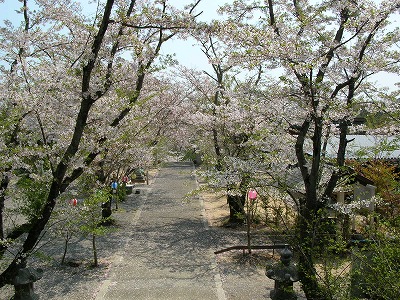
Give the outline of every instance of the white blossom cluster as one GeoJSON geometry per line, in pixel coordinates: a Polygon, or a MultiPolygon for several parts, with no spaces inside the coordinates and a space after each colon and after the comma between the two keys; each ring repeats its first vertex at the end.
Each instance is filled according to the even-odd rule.
{"type": "MultiPolygon", "coordinates": [[[[188,157],[201,156],[205,166],[203,175],[213,188],[224,190],[231,195],[239,195],[250,186],[295,194],[313,193],[321,200],[331,176],[340,170],[335,161],[339,143],[333,139],[346,129],[350,134],[363,133],[398,136],[399,93],[378,87],[370,78],[377,73],[399,74],[399,54],[397,48],[400,38],[399,29],[390,27],[391,17],[398,12],[400,1],[385,0],[378,4],[373,1],[305,1],[296,6],[293,1],[273,1],[274,21],[266,11],[266,1],[234,1],[221,7],[220,12],[224,14],[220,21],[196,23],[197,8],[191,4],[181,10],[167,1],[155,0],[135,1],[135,11],[127,16],[130,1],[120,0],[115,2],[103,36],[99,31],[102,13],[85,16],[77,1],[40,0],[35,7],[21,8],[18,14],[22,21],[21,25],[5,20],[0,27],[0,172],[0,178],[13,177],[5,193],[10,201],[22,198],[17,182],[25,178],[42,183],[47,190],[52,182],[62,183],[79,172],[92,175],[102,172],[107,178],[120,177],[138,167],[149,167],[169,157],[170,153],[179,153],[188,157]],[[162,46],[176,37],[195,39],[209,63],[212,71],[199,71],[180,66],[171,71],[171,66],[176,63],[173,57],[163,55],[162,46]],[[365,115],[382,120],[373,126],[350,126],[365,115]],[[305,189],[310,178],[315,180],[316,192],[305,189]],[[102,38],[99,46],[93,39],[102,38]],[[28,12],[29,20],[24,18],[24,11],[28,12]]],[[[392,143],[380,143],[379,147],[354,149],[349,134],[347,154],[370,157],[398,148],[398,138],[392,143]]],[[[361,201],[347,206],[332,206],[343,213],[350,213],[369,204],[361,201]]]]}
{"type": "Polygon", "coordinates": [[[354,200],[350,203],[348,204],[338,203],[330,204],[329,207],[338,212],[345,215],[350,215],[350,216],[354,215],[360,211],[361,210],[369,209],[367,210],[369,210],[376,205],[380,205],[378,204],[381,203],[381,199],[377,196],[375,196],[370,199],[358,200],[354,200]]]}

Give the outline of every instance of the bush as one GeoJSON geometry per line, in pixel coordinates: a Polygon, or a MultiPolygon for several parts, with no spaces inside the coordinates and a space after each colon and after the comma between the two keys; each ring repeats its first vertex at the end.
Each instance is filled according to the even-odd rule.
{"type": "MultiPolygon", "coordinates": [[[[359,252],[356,258],[358,268],[353,268],[352,281],[353,279],[353,286],[356,285],[360,286],[362,293],[370,299],[389,300],[400,299],[400,244],[399,239],[384,239],[386,240],[377,241],[367,246],[359,252]]],[[[353,293],[353,296],[360,296],[353,293]]]]}

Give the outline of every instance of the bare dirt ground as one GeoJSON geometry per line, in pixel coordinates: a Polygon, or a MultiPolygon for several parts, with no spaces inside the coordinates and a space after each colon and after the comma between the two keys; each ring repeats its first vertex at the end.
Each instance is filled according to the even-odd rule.
{"type": "Polygon", "coordinates": [[[227,220],[229,216],[229,207],[227,203],[226,199],[223,195],[215,193],[209,192],[204,192],[200,195],[203,200],[205,212],[205,216],[207,220],[210,227],[221,227],[227,220]]]}
{"type": "MultiPolygon", "coordinates": [[[[265,272],[266,266],[273,264],[279,259],[279,252],[270,250],[254,250],[250,256],[246,251],[238,250],[234,250],[215,255],[216,259],[221,275],[225,290],[229,291],[226,296],[230,300],[267,299],[269,299],[269,293],[273,288],[274,282],[266,277],[265,272]],[[244,296],[242,290],[248,291],[244,296]],[[238,282],[241,284],[237,287],[238,282]]],[[[229,218],[229,208],[225,196],[221,194],[210,192],[203,192],[201,196],[204,204],[205,216],[210,227],[219,230],[225,230],[228,234],[233,231],[237,234],[241,234],[241,238],[239,244],[245,245],[243,238],[246,234],[246,227],[240,227],[233,229],[224,227],[229,218]]],[[[255,233],[259,232],[262,239],[255,237],[254,244],[270,244],[270,241],[265,239],[264,227],[254,229],[255,233]]],[[[299,300],[306,300],[301,290],[300,285],[297,281],[294,285],[299,300]]],[[[226,245],[229,246],[237,246],[235,245],[226,245]]]]}

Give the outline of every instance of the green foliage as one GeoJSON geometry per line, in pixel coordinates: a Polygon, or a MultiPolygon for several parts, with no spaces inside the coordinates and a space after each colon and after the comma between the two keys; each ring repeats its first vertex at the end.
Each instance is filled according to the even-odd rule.
{"type": "Polygon", "coordinates": [[[350,295],[349,291],[350,283],[350,277],[351,261],[349,257],[336,255],[331,252],[332,251],[328,251],[324,254],[320,256],[322,257],[318,260],[317,267],[319,270],[319,281],[324,294],[328,299],[341,300],[349,299],[350,295]]]}
{"type": "Polygon", "coordinates": [[[20,213],[21,213],[30,220],[32,220],[40,215],[43,205],[47,198],[49,188],[49,184],[39,178],[34,179],[28,176],[22,176],[17,183],[17,186],[19,190],[19,205],[18,209],[20,213]]]}
{"type": "Polygon", "coordinates": [[[83,222],[80,227],[83,233],[98,235],[103,235],[107,231],[105,227],[101,225],[103,221],[101,213],[101,204],[106,202],[110,196],[107,188],[103,190],[98,190],[92,193],[89,197],[84,200],[83,207],[81,211],[81,215],[83,222]]]}
{"type": "Polygon", "coordinates": [[[375,161],[371,161],[367,164],[356,165],[357,171],[367,178],[373,181],[375,186],[377,187],[376,192],[382,200],[377,209],[385,221],[388,221],[393,227],[398,221],[398,217],[400,209],[400,181],[399,183],[400,174],[396,170],[396,165],[382,161],[376,160],[375,161]]]}
{"type": "Polygon", "coordinates": [[[116,89],[116,93],[119,98],[123,98],[132,99],[136,98],[138,96],[138,92],[135,90],[120,89],[116,89]]]}
{"type": "Polygon", "coordinates": [[[117,196],[119,201],[125,201],[127,193],[126,190],[126,183],[123,182],[118,185],[117,192],[117,196]]]}
{"type": "Polygon", "coordinates": [[[110,198],[109,188],[95,191],[87,198],[84,201],[82,212],[82,219],[83,221],[80,227],[81,231],[86,235],[90,235],[92,239],[93,255],[93,266],[97,266],[98,264],[96,244],[96,237],[103,235],[107,233],[109,229],[102,225],[105,221],[101,214],[101,204],[106,202],[110,198]]]}
{"type": "Polygon", "coordinates": [[[191,161],[195,161],[195,160],[197,156],[197,154],[195,150],[193,149],[192,149],[185,151],[185,152],[182,159],[184,161],[190,160],[191,161]]]}
{"type": "Polygon", "coordinates": [[[362,291],[372,299],[378,299],[387,300],[400,299],[400,239],[382,239],[371,244],[357,254],[358,268],[355,269],[352,275],[361,280],[361,287],[362,291]]]}
{"type": "Polygon", "coordinates": [[[178,65],[178,62],[176,58],[176,54],[175,53],[173,54],[166,54],[159,57],[160,61],[158,66],[153,66],[153,69],[158,70],[163,70],[169,67],[178,65]]]}
{"type": "Polygon", "coordinates": [[[391,114],[387,113],[387,109],[386,105],[382,104],[379,104],[383,107],[381,107],[381,111],[376,112],[378,113],[371,114],[367,114],[366,117],[366,123],[369,128],[380,128],[385,126],[393,122],[393,118],[396,117],[396,114],[392,112],[391,114]]]}
{"type": "Polygon", "coordinates": [[[87,198],[91,196],[93,192],[98,186],[95,175],[87,173],[86,173],[82,175],[76,180],[76,187],[79,193],[79,196],[83,198],[87,198]]]}
{"type": "Polygon", "coordinates": [[[240,224],[244,223],[246,219],[246,214],[242,212],[237,212],[234,215],[236,221],[240,224]]]}
{"type": "Polygon", "coordinates": [[[384,157],[388,154],[386,153],[391,153],[399,149],[399,139],[393,139],[390,137],[383,137],[381,138],[376,140],[375,144],[370,146],[366,146],[358,148],[356,152],[355,150],[355,155],[360,158],[368,159],[369,161],[372,157],[374,159],[384,157]]]}
{"type": "Polygon", "coordinates": [[[42,261],[50,262],[54,260],[53,259],[51,256],[44,252],[41,251],[37,251],[33,253],[34,256],[42,261]]]}

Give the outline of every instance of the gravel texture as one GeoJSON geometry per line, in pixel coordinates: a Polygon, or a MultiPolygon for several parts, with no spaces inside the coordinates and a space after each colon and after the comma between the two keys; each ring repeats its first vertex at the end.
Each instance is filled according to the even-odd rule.
{"type": "MultiPolygon", "coordinates": [[[[205,209],[203,199],[197,196],[187,198],[187,193],[196,188],[197,184],[191,163],[171,163],[160,169],[149,185],[137,184],[134,190],[113,214],[115,223],[107,235],[97,239],[99,266],[94,269],[91,265],[91,243],[89,239],[74,240],[70,245],[67,257],[68,265],[60,266],[63,243],[61,239],[54,238],[41,249],[47,259],[36,259],[29,265],[44,269],[44,277],[35,283],[35,291],[41,299],[96,300],[138,299],[161,300],[173,299],[200,300],[269,299],[269,292],[273,287],[273,282],[265,276],[265,265],[276,259],[271,252],[262,251],[256,252],[251,256],[243,256],[242,251],[231,251],[216,255],[214,251],[236,245],[246,245],[246,232],[212,226],[214,221],[207,221],[210,217],[210,211],[205,209]]],[[[11,286],[0,289],[0,299],[10,299],[13,293],[11,286]]],[[[295,284],[296,289],[299,290],[299,284],[295,284]]]]}

